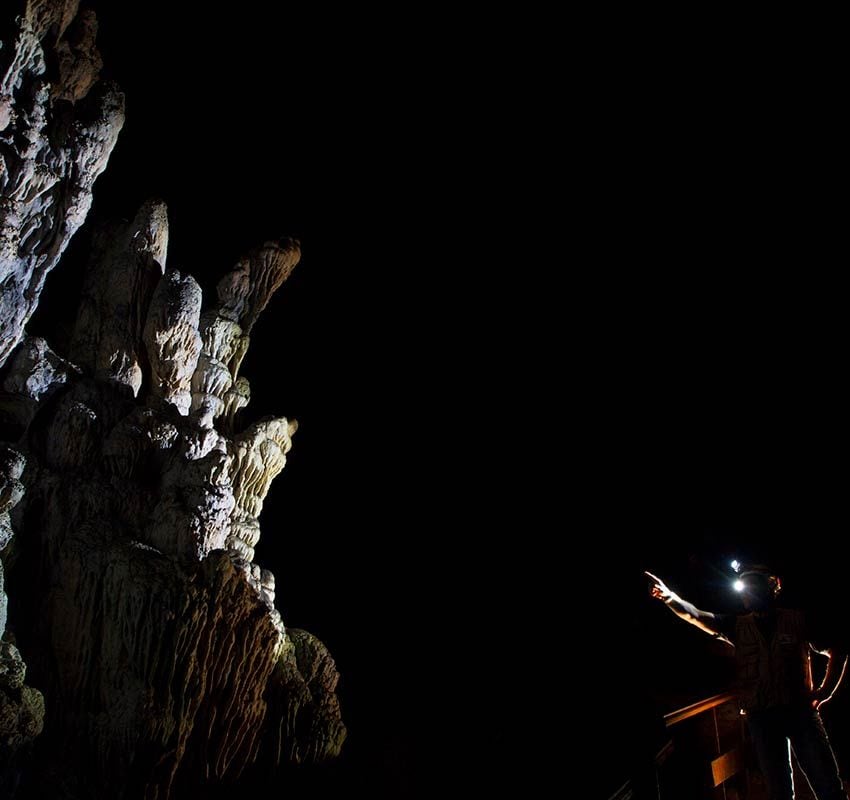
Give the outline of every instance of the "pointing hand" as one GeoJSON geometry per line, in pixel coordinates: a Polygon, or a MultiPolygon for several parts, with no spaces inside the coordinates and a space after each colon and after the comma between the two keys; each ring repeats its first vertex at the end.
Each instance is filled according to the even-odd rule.
{"type": "Polygon", "coordinates": [[[662,580],[653,574],[645,570],[645,574],[651,579],[652,583],[650,587],[650,593],[652,597],[661,600],[666,603],[670,602],[675,597],[675,593],[670,590],[662,580]]]}

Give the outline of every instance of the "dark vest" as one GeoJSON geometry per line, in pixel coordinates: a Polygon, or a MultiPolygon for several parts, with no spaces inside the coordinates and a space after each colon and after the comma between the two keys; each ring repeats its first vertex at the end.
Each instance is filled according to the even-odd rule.
{"type": "Polygon", "coordinates": [[[777,609],[775,630],[771,639],[766,641],[760,630],[752,613],[737,617],[736,625],[736,690],[742,710],[759,710],[776,706],[804,702],[812,686],[809,649],[802,612],[788,609],[777,609]]]}

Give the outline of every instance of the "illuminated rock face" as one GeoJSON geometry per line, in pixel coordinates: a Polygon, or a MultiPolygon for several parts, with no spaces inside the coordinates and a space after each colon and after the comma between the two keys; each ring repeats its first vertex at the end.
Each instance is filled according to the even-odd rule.
{"type": "MultiPolygon", "coordinates": [[[[101,61],[92,41],[96,27],[91,13],[76,16],[76,3],[32,0],[0,52],[0,286],[4,287],[0,295],[0,367],[23,335],[24,326],[35,309],[48,272],[55,267],[72,236],[84,221],[91,205],[93,183],[105,168],[124,121],[124,97],[113,84],[95,83],[101,61]],[[50,58],[60,59],[59,77],[51,84],[46,66],[50,58]],[[76,103],[53,103],[57,98],[73,99],[76,103]]],[[[4,17],[15,11],[15,2],[3,5],[4,17]]]]}
{"type": "Polygon", "coordinates": [[[97,82],[96,20],[70,0],[32,0],[0,50],[0,360],[0,435],[14,446],[0,443],[0,543],[8,568],[0,564],[0,635],[6,627],[7,591],[13,598],[9,624],[18,639],[0,644],[0,764],[42,729],[42,695],[24,684],[24,675],[43,691],[47,709],[45,737],[56,763],[31,770],[29,779],[48,796],[169,798],[189,788],[235,778],[254,765],[265,772],[285,762],[314,762],[338,755],[345,735],[335,691],[338,674],[325,646],[305,631],[287,632],[274,604],[279,588],[272,573],[253,563],[263,501],[285,463],[298,424],[283,417],[260,420],[239,432],[236,416],[250,401],[250,386],[239,370],[259,314],[299,261],[301,248],[295,240],[269,241],[240,260],[218,285],[217,301],[205,312],[199,284],[190,276],[167,267],[168,214],[162,201],[147,201],[129,223],[113,224],[95,232],[73,336],[59,348],[23,333],[46,276],[87,214],[94,180],[103,169],[122,123],[121,94],[97,82]],[[55,51],[53,83],[47,80],[45,48],[55,51]]]}

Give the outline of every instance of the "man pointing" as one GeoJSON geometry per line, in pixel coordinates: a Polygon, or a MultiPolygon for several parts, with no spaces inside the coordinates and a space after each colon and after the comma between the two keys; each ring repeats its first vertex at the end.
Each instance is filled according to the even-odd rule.
{"type": "Polygon", "coordinates": [[[652,596],[664,602],[676,615],[707,633],[734,646],[736,651],[736,692],[742,711],[746,714],[759,764],[767,782],[771,800],[793,800],[794,794],[789,744],[793,748],[799,764],[818,800],[847,800],[836,761],[820,716],[818,709],[831,698],[842,678],[847,659],[846,653],[812,644],[802,611],[778,607],[776,602],[781,586],[779,578],[761,564],[743,568],[737,583],[747,614],[716,614],[698,609],[672,591],[658,578],[650,573],[652,596]],[[829,659],[824,679],[816,689],[812,684],[811,652],[820,653],[829,659]]]}

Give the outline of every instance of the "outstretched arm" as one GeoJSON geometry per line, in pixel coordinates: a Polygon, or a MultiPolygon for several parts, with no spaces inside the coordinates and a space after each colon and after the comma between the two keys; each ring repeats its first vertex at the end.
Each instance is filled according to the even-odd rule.
{"type": "Polygon", "coordinates": [[[667,587],[661,579],[646,570],[645,574],[652,579],[651,595],[662,601],[679,617],[714,637],[719,638],[731,644],[720,628],[718,616],[710,612],[699,609],[679,596],[667,587]]]}

